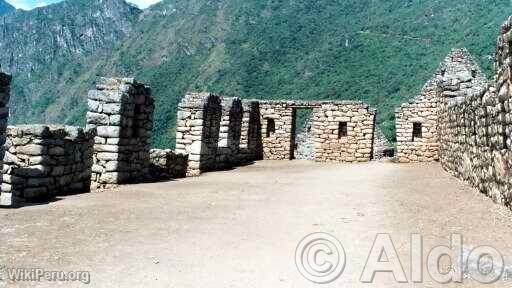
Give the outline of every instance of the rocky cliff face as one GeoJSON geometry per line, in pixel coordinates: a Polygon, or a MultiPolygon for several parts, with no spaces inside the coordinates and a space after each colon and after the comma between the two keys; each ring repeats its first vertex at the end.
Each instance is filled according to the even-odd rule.
{"type": "Polygon", "coordinates": [[[0,62],[3,68],[12,73],[22,72],[29,73],[44,70],[46,66],[64,60],[70,59],[78,60],[101,49],[112,47],[116,43],[131,30],[133,21],[138,15],[140,10],[122,0],[70,0],[29,11],[20,10],[3,16],[0,20],[0,46],[3,50],[0,54],[0,62]]]}
{"type": "Polygon", "coordinates": [[[15,8],[4,0],[0,0],[0,15],[3,15],[7,13],[11,12],[15,10],[15,8]]]}
{"type": "Polygon", "coordinates": [[[64,95],[70,86],[63,88],[64,84],[71,85],[72,81],[79,82],[77,72],[82,66],[91,64],[91,57],[97,55],[108,54],[119,41],[131,31],[140,14],[141,10],[127,3],[123,0],[69,0],[29,11],[18,10],[0,17],[0,63],[3,71],[13,74],[14,78],[11,105],[12,123],[47,122],[70,122],[61,115],[75,115],[74,107],[75,95],[64,95]]]}

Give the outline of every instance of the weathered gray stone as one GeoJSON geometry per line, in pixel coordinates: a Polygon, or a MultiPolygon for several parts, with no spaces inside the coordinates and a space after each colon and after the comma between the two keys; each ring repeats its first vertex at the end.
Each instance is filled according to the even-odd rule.
{"type": "Polygon", "coordinates": [[[42,145],[29,144],[27,145],[18,147],[17,150],[19,153],[27,155],[34,155],[34,156],[46,154],[47,152],[47,147],[46,147],[42,145]]]}
{"type": "Polygon", "coordinates": [[[97,134],[99,137],[112,138],[119,138],[121,134],[121,127],[117,126],[99,126],[95,129],[97,129],[97,134]]]}

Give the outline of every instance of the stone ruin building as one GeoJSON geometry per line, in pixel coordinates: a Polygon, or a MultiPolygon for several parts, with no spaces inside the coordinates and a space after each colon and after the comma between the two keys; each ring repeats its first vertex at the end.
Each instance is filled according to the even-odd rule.
{"type": "Polygon", "coordinates": [[[237,98],[229,98],[207,93],[190,93],[184,97],[179,106],[176,141],[176,153],[188,155],[187,175],[196,176],[204,172],[232,167],[256,160],[294,160],[296,108],[313,108],[312,133],[314,141],[314,160],[322,162],[328,161],[341,162],[364,162],[372,160],[375,123],[375,111],[362,102],[348,101],[262,101],[253,100],[243,101],[237,98]]]}
{"type": "MultiPolygon", "coordinates": [[[[16,206],[18,202],[41,200],[64,194],[106,188],[125,183],[135,183],[198,175],[204,172],[227,169],[259,160],[291,160],[296,158],[309,159],[321,162],[365,162],[393,155],[393,148],[375,124],[376,111],[363,102],[354,101],[246,100],[207,93],[187,93],[179,104],[177,118],[176,149],[151,149],[154,103],[150,88],[130,78],[101,78],[88,96],[87,128],[56,125],[26,125],[7,127],[11,77],[0,72],[0,153],[4,162],[0,198],[0,206],[16,206]],[[297,109],[311,109],[311,115],[305,126],[305,133],[297,131],[297,109]],[[304,145],[305,150],[298,149],[298,145],[304,145]]],[[[454,49],[445,59],[417,97],[396,110],[396,159],[402,163],[439,161],[448,172],[466,181],[498,202],[510,207],[512,203],[510,178],[512,136],[511,63],[512,18],[503,25],[497,42],[496,65],[497,75],[489,82],[465,49],[454,49]]]]}
{"type": "Polygon", "coordinates": [[[420,162],[439,161],[444,169],[453,175],[465,181],[498,203],[512,207],[512,183],[511,179],[512,155],[511,149],[512,141],[512,93],[511,89],[512,73],[512,51],[510,46],[512,38],[512,17],[501,26],[501,34],[497,41],[495,66],[496,74],[492,80],[488,81],[468,52],[463,49],[454,50],[444,61],[432,79],[426,84],[420,96],[410,103],[404,105],[396,111],[397,139],[397,157],[400,162],[420,162]]]}
{"type": "Polygon", "coordinates": [[[315,147],[313,160],[321,162],[366,162],[372,160],[376,112],[363,102],[353,101],[260,101],[262,128],[262,138],[264,159],[271,160],[293,160],[296,140],[295,122],[296,118],[296,109],[308,108],[313,110],[311,122],[312,128],[312,135],[315,147]]]}
{"type": "Polygon", "coordinates": [[[420,95],[409,102],[404,104],[396,110],[395,116],[396,120],[396,138],[397,158],[400,163],[416,162],[429,162],[439,160],[438,119],[439,109],[448,101],[455,99],[461,99],[486,85],[486,78],[476,63],[466,50],[462,49],[456,49],[451,52],[440,65],[438,69],[431,79],[427,82],[421,91],[420,95]],[[441,93],[441,87],[443,83],[447,83],[445,92],[441,93]]]}
{"type": "Polygon", "coordinates": [[[199,175],[204,172],[227,169],[259,160],[294,160],[296,109],[307,108],[312,109],[310,139],[313,150],[310,158],[320,162],[368,162],[375,156],[375,111],[362,102],[352,101],[272,101],[244,100],[207,93],[187,93],[180,103],[177,117],[176,150],[164,149],[152,149],[150,144],[153,121],[154,102],[150,88],[130,78],[101,78],[88,95],[87,127],[83,129],[78,127],[54,125],[25,125],[8,127],[5,163],[3,167],[2,205],[14,205],[27,201],[41,201],[63,194],[107,188],[121,184],[163,180],[173,178],[199,175]]]}

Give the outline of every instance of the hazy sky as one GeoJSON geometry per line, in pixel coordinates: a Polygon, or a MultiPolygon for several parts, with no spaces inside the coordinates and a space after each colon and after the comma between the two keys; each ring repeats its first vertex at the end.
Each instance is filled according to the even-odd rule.
{"type": "MultiPolygon", "coordinates": [[[[20,9],[29,10],[34,8],[43,6],[48,5],[54,3],[64,1],[62,0],[5,0],[8,2],[12,5],[20,9]]],[[[162,0],[127,0],[125,1],[130,2],[138,5],[139,7],[144,8],[148,7],[148,6],[161,1],[162,0]]]]}

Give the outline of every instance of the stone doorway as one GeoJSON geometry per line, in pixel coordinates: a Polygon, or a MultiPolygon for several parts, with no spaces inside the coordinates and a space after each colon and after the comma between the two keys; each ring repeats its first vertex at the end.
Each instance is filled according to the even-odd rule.
{"type": "Polygon", "coordinates": [[[293,153],[292,159],[301,160],[315,160],[315,145],[313,129],[313,108],[309,107],[302,107],[298,108],[294,108],[293,111],[292,145],[293,153]]]}

